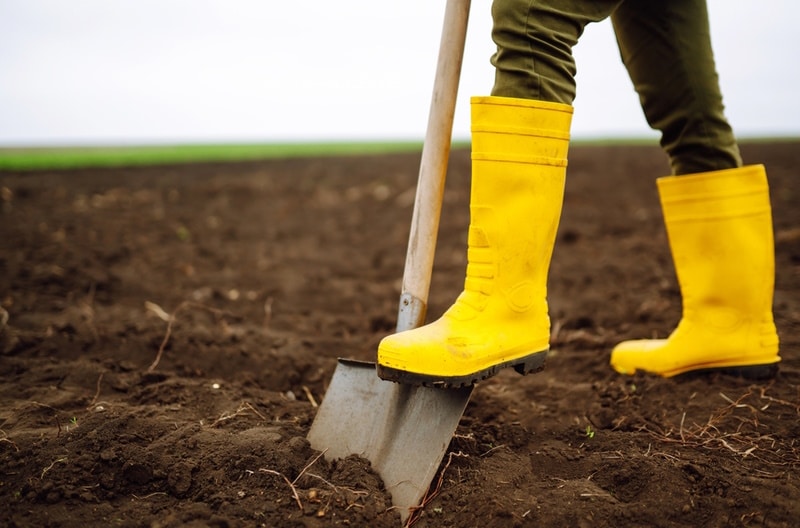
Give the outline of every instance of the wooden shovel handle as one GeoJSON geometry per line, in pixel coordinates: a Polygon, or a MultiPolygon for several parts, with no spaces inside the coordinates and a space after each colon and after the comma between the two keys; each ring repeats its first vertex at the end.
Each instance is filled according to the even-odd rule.
{"type": "Polygon", "coordinates": [[[447,0],[432,98],[422,156],[403,278],[398,318],[397,332],[424,325],[433,264],[452,135],[452,129],[465,43],[470,5],[470,0],[447,0]]]}

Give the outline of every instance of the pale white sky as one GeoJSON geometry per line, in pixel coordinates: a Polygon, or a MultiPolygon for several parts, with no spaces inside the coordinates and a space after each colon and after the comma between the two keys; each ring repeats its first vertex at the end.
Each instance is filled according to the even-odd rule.
{"type": "MultiPolygon", "coordinates": [[[[85,144],[420,139],[424,136],[445,4],[444,0],[357,0],[279,2],[247,0],[1,0],[0,5],[0,146],[60,144],[85,144]]],[[[709,0],[714,45],[729,118],[740,136],[777,135],[800,136],[800,104],[795,92],[800,84],[796,20],[800,19],[800,4],[794,0],[709,0]]],[[[590,26],[575,51],[579,72],[573,133],[575,137],[655,136],[642,118],[637,98],[619,58],[609,22],[590,26]]],[[[454,134],[458,139],[468,139],[468,96],[488,94],[493,81],[490,0],[473,0],[454,134]]]]}

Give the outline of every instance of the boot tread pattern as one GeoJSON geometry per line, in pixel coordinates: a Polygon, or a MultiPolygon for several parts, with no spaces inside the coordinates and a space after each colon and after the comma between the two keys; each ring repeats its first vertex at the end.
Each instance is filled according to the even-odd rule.
{"type": "Polygon", "coordinates": [[[511,367],[520,375],[524,375],[538,372],[544,369],[548,350],[544,350],[522,357],[500,363],[474,373],[462,376],[435,376],[405,371],[384,366],[379,364],[377,370],[380,378],[389,381],[416,386],[424,386],[433,388],[454,389],[470,386],[495,375],[504,368],[511,367]]]}

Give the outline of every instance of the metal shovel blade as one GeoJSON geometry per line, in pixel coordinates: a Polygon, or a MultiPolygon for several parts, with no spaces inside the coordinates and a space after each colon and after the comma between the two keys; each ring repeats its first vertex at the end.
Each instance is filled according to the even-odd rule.
{"type": "Polygon", "coordinates": [[[404,521],[420,503],[428,490],[468,402],[473,387],[444,389],[404,385],[381,380],[377,375],[375,363],[340,359],[307,438],[313,448],[325,452],[325,459],[332,460],[356,454],[370,461],[372,467],[381,477],[404,521]]]}

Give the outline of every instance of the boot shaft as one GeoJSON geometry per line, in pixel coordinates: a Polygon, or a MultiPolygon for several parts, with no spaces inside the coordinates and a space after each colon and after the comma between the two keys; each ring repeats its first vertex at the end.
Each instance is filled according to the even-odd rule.
{"type": "Polygon", "coordinates": [[[572,108],[563,104],[496,97],[474,97],[472,101],[472,176],[470,208],[471,219],[468,243],[468,263],[464,301],[481,310],[490,299],[503,302],[513,311],[521,313],[533,308],[546,313],[545,284],[562,206],[572,108]]]}
{"type": "Polygon", "coordinates": [[[771,320],[774,284],[774,249],[771,210],[766,173],[762,164],[687,176],[673,176],[661,178],[657,181],[677,276],[683,295],[684,314],[691,312],[701,312],[707,324],[724,328],[741,324],[743,318],[757,316],[771,320]]]}

